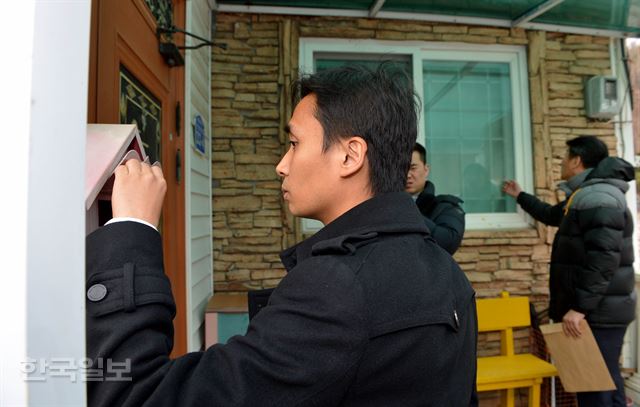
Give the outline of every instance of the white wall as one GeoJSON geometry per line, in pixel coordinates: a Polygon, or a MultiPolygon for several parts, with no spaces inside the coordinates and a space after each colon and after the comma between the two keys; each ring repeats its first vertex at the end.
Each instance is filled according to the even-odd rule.
{"type": "MultiPolygon", "coordinates": [[[[186,208],[186,239],[187,311],[188,351],[200,350],[204,343],[204,314],[207,303],[213,292],[212,269],[212,232],[210,139],[211,135],[210,113],[211,109],[210,81],[211,77],[211,47],[203,47],[196,50],[187,50],[185,57],[185,117],[187,138],[185,142],[186,208]],[[198,153],[194,147],[192,126],[195,115],[200,115],[203,119],[207,136],[205,154],[198,153]]],[[[186,0],[186,30],[204,38],[210,38],[211,25],[211,15],[209,6],[206,0],[186,0]]],[[[195,45],[199,40],[187,37],[190,44],[195,45]]]]}
{"type": "Polygon", "coordinates": [[[3,64],[0,85],[3,95],[0,99],[0,118],[3,124],[3,138],[11,142],[5,144],[6,155],[0,162],[0,170],[3,175],[2,187],[3,191],[0,201],[0,233],[2,266],[0,273],[0,310],[2,318],[2,333],[0,337],[0,405],[5,406],[25,405],[27,398],[27,387],[21,376],[19,366],[26,356],[26,246],[28,161],[30,102],[34,20],[35,6],[33,1],[16,3],[12,9],[11,18],[0,24],[0,38],[20,38],[20,41],[6,41],[4,52],[11,57],[11,63],[3,64]]]}
{"type": "Polygon", "coordinates": [[[5,55],[11,58],[3,67],[2,81],[3,97],[0,104],[6,148],[5,158],[0,163],[3,175],[3,198],[0,202],[0,239],[2,243],[3,270],[0,274],[0,296],[3,325],[0,346],[2,365],[0,377],[0,406],[43,405],[85,405],[85,383],[67,378],[52,379],[43,372],[44,382],[26,382],[21,374],[28,357],[41,360],[63,357],[78,361],[84,357],[84,218],[83,199],[87,80],[88,64],[90,2],[86,0],[62,3],[23,1],[12,5],[11,16],[0,27],[1,38],[12,39],[5,42],[5,55]]]}
{"type": "MultiPolygon", "coordinates": [[[[77,364],[85,357],[85,278],[84,239],[85,233],[84,178],[91,1],[77,0],[66,2],[36,2],[30,149],[29,166],[29,205],[28,210],[27,305],[27,355],[36,359],[66,358],[77,364]]],[[[30,383],[29,405],[85,405],[85,384],[80,380],[74,383],[69,377],[48,378],[44,383],[30,383]]]]}
{"type": "MultiPolygon", "coordinates": [[[[634,163],[634,148],[631,103],[632,96],[623,62],[620,40],[612,38],[610,46],[612,73],[618,80],[618,95],[622,103],[619,114],[614,118],[616,134],[618,142],[618,155],[631,163],[634,163]]],[[[640,354],[640,347],[638,341],[638,322],[634,321],[627,330],[624,341],[622,353],[622,366],[629,368],[636,368],[640,354]]],[[[632,209],[637,207],[637,184],[631,181],[629,190],[626,194],[627,204],[631,210],[635,226],[633,239],[635,256],[634,268],[636,273],[636,287],[640,278],[638,256],[638,232],[637,211],[632,209]]],[[[631,378],[626,380],[626,393],[636,402],[640,402],[640,379],[636,372],[631,378]]]]}
{"type": "Polygon", "coordinates": [[[3,317],[0,347],[2,366],[0,377],[0,406],[44,405],[69,406],[86,404],[85,383],[68,377],[52,377],[45,371],[36,370],[35,376],[45,379],[40,382],[26,382],[22,376],[27,358],[50,362],[55,358],[66,358],[72,363],[80,362],[85,355],[84,276],[84,151],[86,123],[90,8],[90,0],[77,0],[68,2],[22,1],[11,4],[11,16],[0,25],[0,32],[5,40],[1,80],[3,97],[0,106],[5,144],[4,157],[0,162],[3,175],[3,198],[0,202],[0,235],[3,267],[0,276],[0,298],[3,317]]]}

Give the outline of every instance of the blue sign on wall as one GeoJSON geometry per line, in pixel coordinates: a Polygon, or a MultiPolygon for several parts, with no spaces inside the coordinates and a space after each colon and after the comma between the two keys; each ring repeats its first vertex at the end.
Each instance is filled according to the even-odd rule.
{"type": "Polygon", "coordinates": [[[194,130],[193,132],[194,142],[195,149],[200,153],[204,155],[206,154],[205,139],[205,129],[203,119],[199,114],[194,117],[194,122],[193,126],[194,130]]]}

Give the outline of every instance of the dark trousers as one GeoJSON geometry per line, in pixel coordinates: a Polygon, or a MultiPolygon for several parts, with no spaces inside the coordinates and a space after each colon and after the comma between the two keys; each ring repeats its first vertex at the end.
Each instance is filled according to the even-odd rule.
{"type": "Polygon", "coordinates": [[[594,336],[613,380],[616,386],[616,390],[599,392],[583,392],[577,393],[578,403],[579,407],[626,407],[624,388],[624,382],[619,370],[619,360],[623,343],[626,327],[622,328],[592,328],[594,336]]]}

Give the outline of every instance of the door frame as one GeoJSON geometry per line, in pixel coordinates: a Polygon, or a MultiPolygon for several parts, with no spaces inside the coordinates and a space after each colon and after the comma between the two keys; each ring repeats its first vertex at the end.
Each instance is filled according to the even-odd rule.
{"type": "MultiPolygon", "coordinates": [[[[88,123],[119,123],[119,103],[120,65],[124,66],[153,94],[162,101],[162,159],[163,169],[168,188],[162,212],[162,238],[165,272],[170,279],[177,310],[174,320],[174,344],[171,358],[187,353],[187,321],[186,296],[185,230],[184,137],[184,120],[180,120],[180,128],[176,126],[176,103],[180,104],[179,115],[184,118],[185,73],[183,67],[167,67],[158,51],[158,41],[155,36],[139,35],[142,25],[155,34],[157,25],[155,18],[143,0],[92,0],[89,62],[88,123]],[[107,14],[110,6],[119,1],[116,21],[112,20],[107,14]],[[179,159],[181,164],[181,180],[175,175],[179,159]],[[152,63],[154,67],[162,66],[160,75],[149,67],[152,63]],[[150,61],[148,66],[144,61],[150,61]]],[[[185,0],[173,0],[173,21],[176,26],[183,27],[185,22],[185,0]]],[[[174,36],[174,41],[183,40],[182,36],[174,36]]]]}

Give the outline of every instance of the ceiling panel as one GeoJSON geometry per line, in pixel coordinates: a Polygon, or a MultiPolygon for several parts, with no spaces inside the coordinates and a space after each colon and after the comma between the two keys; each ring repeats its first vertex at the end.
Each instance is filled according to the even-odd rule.
{"type": "Polygon", "coordinates": [[[440,14],[464,16],[505,19],[512,20],[538,4],[539,0],[486,0],[482,1],[474,0],[386,0],[382,9],[384,11],[413,12],[419,12],[433,14],[440,14]]]}
{"type": "Polygon", "coordinates": [[[567,0],[532,21],[537,22],[562,25],[568,25],[624,31],[640,32],[640,0],[567,0]]]}
{"type": "MultiPolygon", "coordinates": [[[[626,33],[636,36],[640,33],[640,0],[566,0],[531,21],[533,23],[540,23],[600,30],[608,30],[626,33]]],[[[393,12],[496,19],[504,22],[513,21],[528,11],[545,2],[545,0],[386,0],[379,13],[393,12]]],[[[321,9],[367,11],[376,1],[374,0],[223,0],[217,0],[218,5],[245,6],[262,6],[284,8],[288,7],[321,9]]]]}

